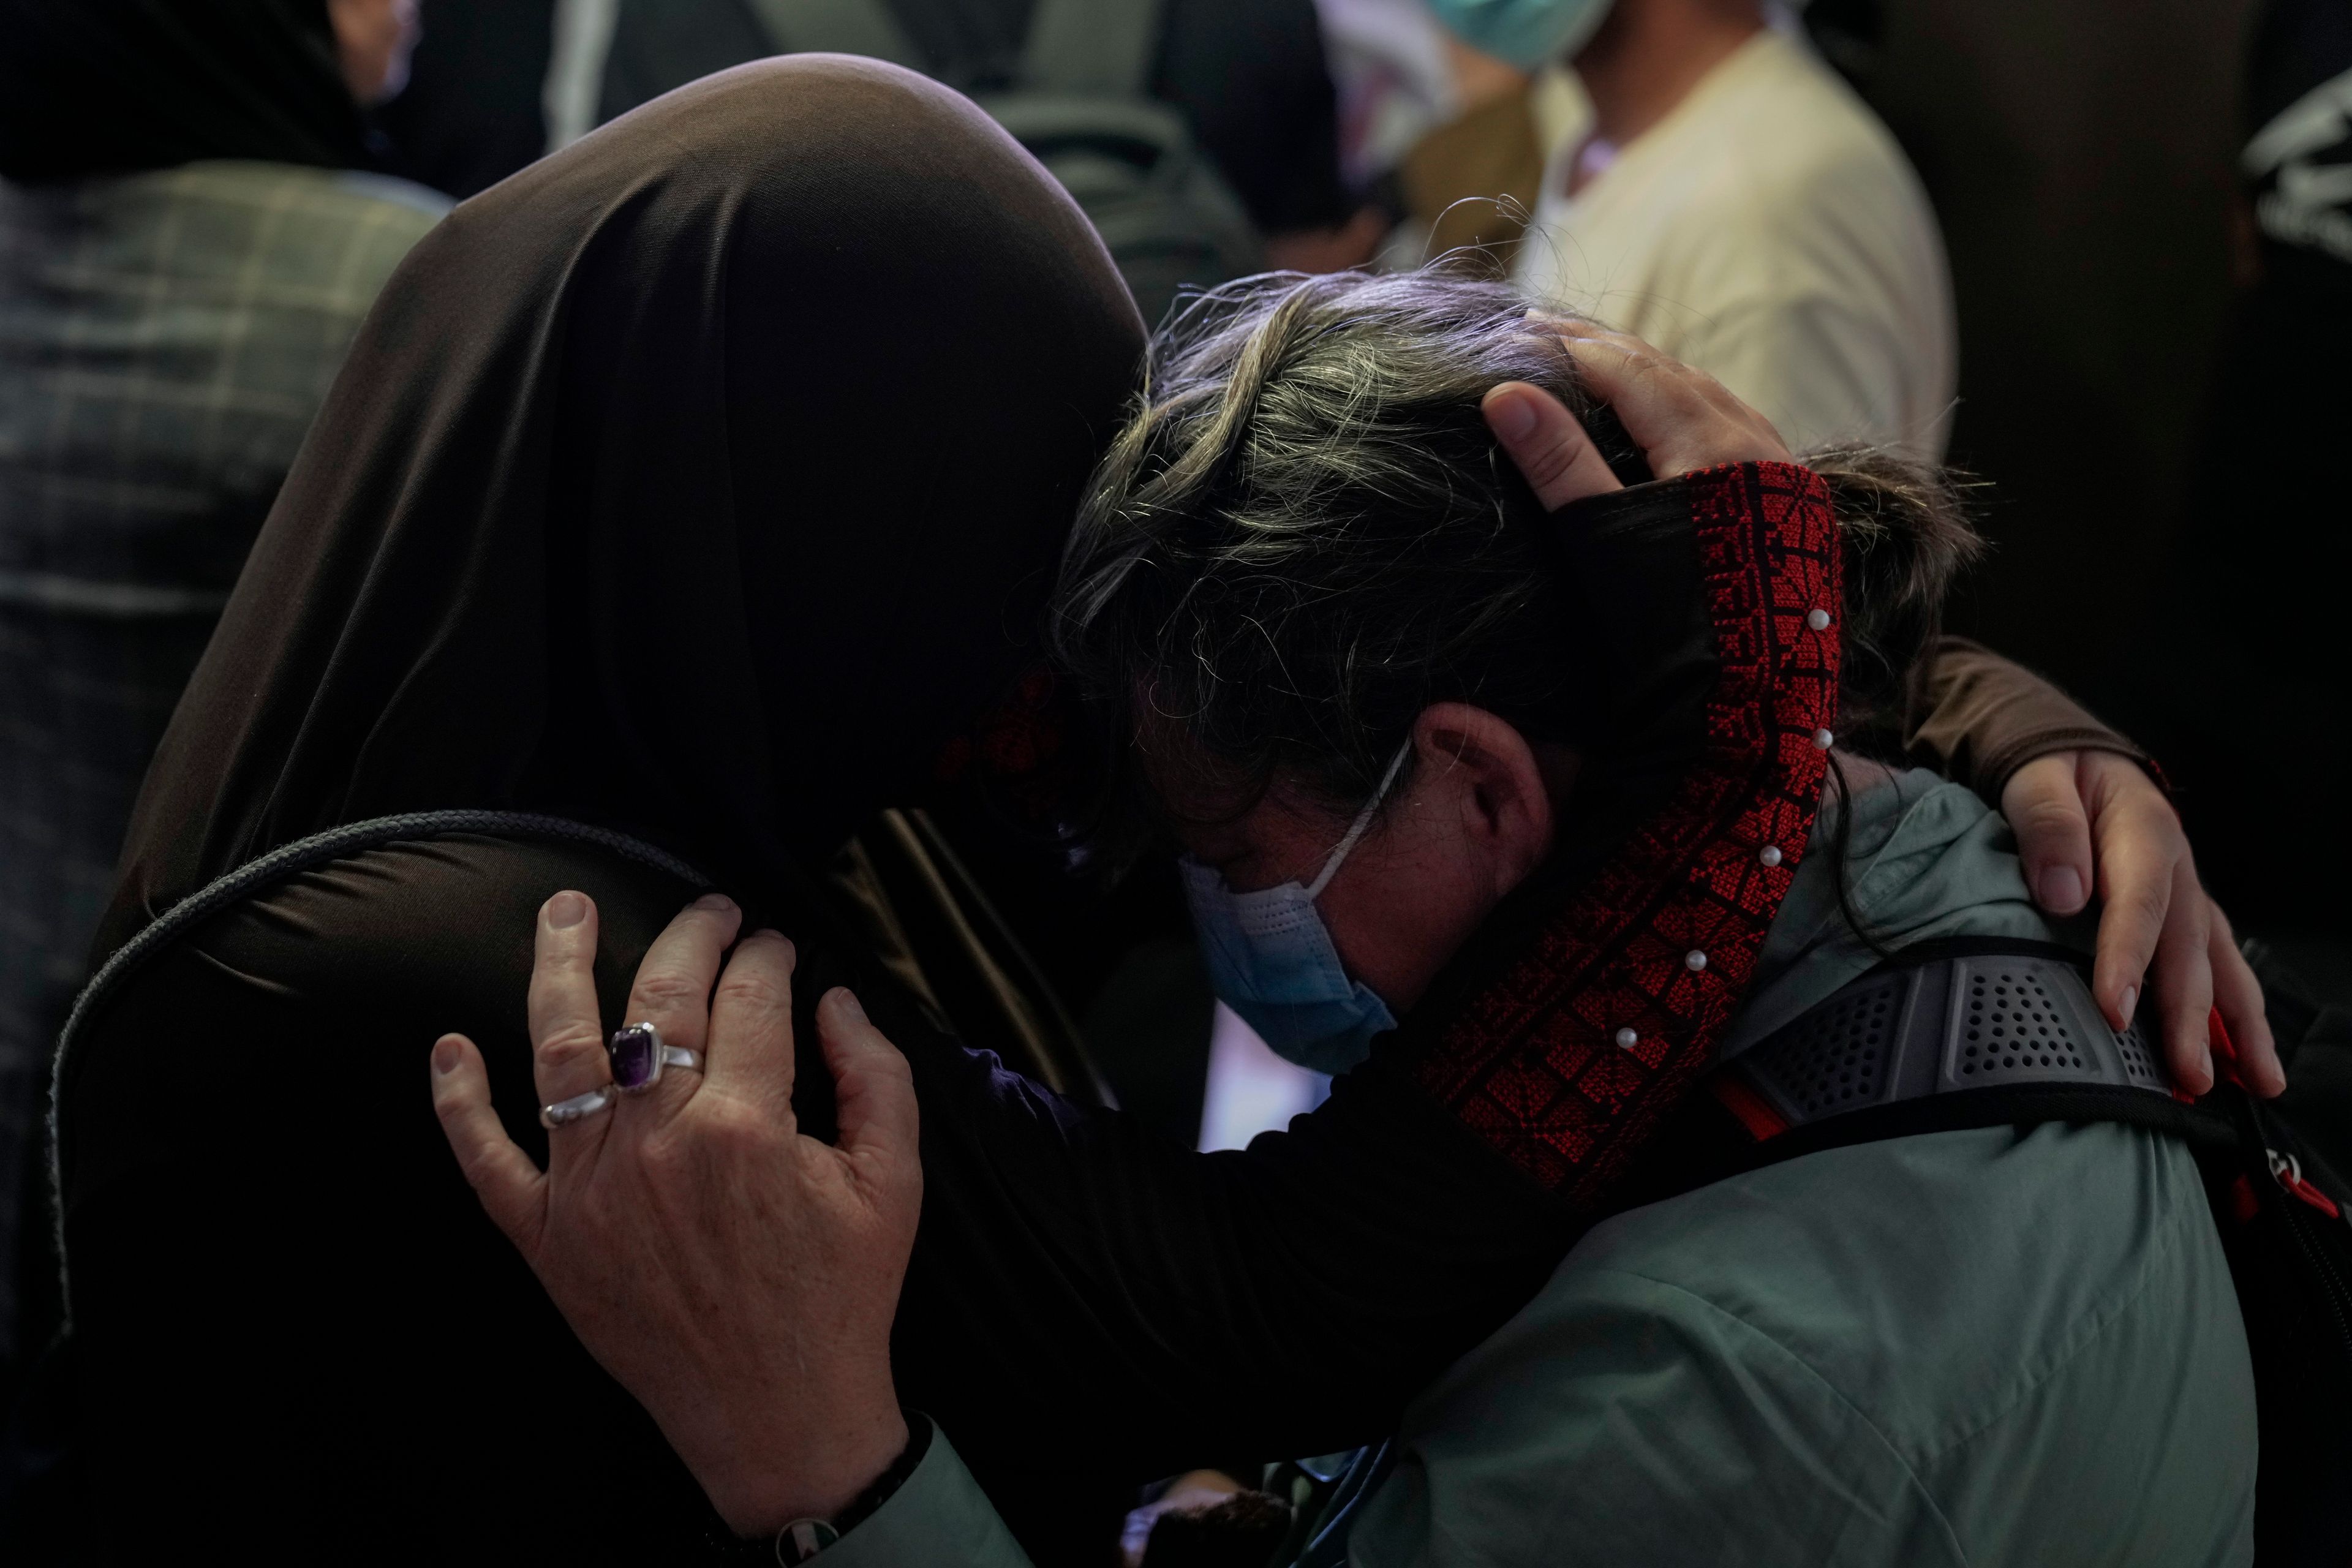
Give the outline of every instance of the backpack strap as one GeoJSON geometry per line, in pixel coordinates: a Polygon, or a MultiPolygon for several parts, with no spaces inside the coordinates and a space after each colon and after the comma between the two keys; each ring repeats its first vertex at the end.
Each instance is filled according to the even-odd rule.
{"type": "Polygon", "coordinates": [[[2090,990],[2080,954],[2054,944],[2011,939],[1961,938],[1920,944],[1902,951],[1736,1058],[1727,1074],[1753,1095],[1751,1130],[1762,1138],[1843,1113],[1993,1088],[2112,1087],[2169,1101],[2171,1086],[2135,1024],[2117,1033],[2109,1026],[2090,990]]]}
{"type": "Polygon", "coordinates": [[[749,10],[778,53],[824,52],[869,57],[928,74],[929,67],[883,0],[744,0],[749,10]]]}
{"type": "MultiPolygon", "coordinates": [[[[62,1270],[65,1249],[59,1100],[64,1074],[83,1026],[132,975],[190,929],[274,883],[352,855],[394,843],[460,834],[587,844],[667,873],[700,892],[716,885],[698,868],[650,844],[611,829],[556,816],[509,811],[455,809],[388,816],[338,826],[276,848],[228,871],[176,903],[113,952],[80,991],[57,1042],[53,1057],[48,1119],[49,1173],[58,1258],[62,1270]]],[[[65,1295],[67,1321],[71,1316],[69,1289],[65,1295]]]]}
{"type": "Polygon", "coordinates": [[[1709,1179],[1832,1148],[1931,1132],[2052,1121],[2110,1121],[2140,1126],[2209,1150],[2237,1148],[2242,1133],[2226,1110],[2179,1098],[2136,1025],[2117,1033],[2108,1026],[2090,991],[2084,956],[2055,944],[2008,938],[1954,938],[1907,948],[1817,1005],[1724,1067],[1708,1087],[1752,1140],[1709,1179]]]}
{"type": "Polygon", "coordinates": [[[1159,50],[1162,14],[1161,0],[1036,0],[1022,63],[1021,86],[1024,89],[1079,95],[1147,99],[1159,50]]]}
{"type": "Polygon", "coordinates": [[[2140,1127],[2206,1150],[2225,1151],[2240,1147],[2241,1135],[2223,1110],[2113,1085],[2076,1084],[2039,1086],[2013,1085],[1952,1092],[1843,1113],[1761,1140],[1694,1186],[1827,1150],[1937,1132],[2009,1126],[2022,1129],[2053,1121],[2075,1124],[2111,1122],[2140,1127]]]}
{"type": "MultiPolygon", "coordinates": [[[[1617,1194],[1619,1213],[1807,1154],[1885,1140],[1963,1129],[2117,1122],[2179,1139],[2194,1152],[2238,1298],[2252,1355],[2262,1458],[2254,1501],[2257,1562],[2344,1563],[2352,1546],[2352,1516],[2342,1507],[2343,1478],[2352,1468],[2352,1187],[2297,1128],[2294,1104],[2258,1100],[2228,1076],[2193,1104],[2172,1093],[2143,1044],[2109,1029],[2090,1001],[2083,958],[2068,950],[2017,940],[1958,939],[1906,949],[1722,1068],[1645,1151],[1645,1161],[1617,1194]],[[2002,1029],[1997,1062],[1989,1051],[1996,1013],[2002,1029]]],[[[2344,1080],[2320,1083],[2321,1109],[2340,1117],[2344,1080]]]]}

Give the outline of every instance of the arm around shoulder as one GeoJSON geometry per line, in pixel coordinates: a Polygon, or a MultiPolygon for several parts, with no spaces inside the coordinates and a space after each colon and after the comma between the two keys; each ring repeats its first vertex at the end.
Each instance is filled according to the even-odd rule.
{"type": "Polygon", "coordinates": [[[2116,753],[2146,766],[2147,754],[2043,678],[1967,638],[1947,635],[1937,639],[1921,668],[1916,696],[1904,738],[1906,750],[1921,763],[1938,768],[1990,802],[1999,802],[2010,779],[2027,763],[2061,752],[2096,751],[2116,753]]]}

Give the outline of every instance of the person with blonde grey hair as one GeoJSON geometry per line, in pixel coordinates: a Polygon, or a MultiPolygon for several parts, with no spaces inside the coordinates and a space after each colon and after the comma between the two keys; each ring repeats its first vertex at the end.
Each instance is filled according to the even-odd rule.
{"type": "MultiPolygon", "coordinates": [[[[2252,1544],[2254,1407],[2245,1333],[2197,1166],[2183,1143],[2125,1123],[1979,1126],[1833,1147],[1708,1181],[1710,1146],[1760,1135],[1748,1114],[1822,1010],[1866,973],[2021,946],[2123,1054],[2144,1050],[2126,1017],[2072,966],[2091,933],[2034,907],[2007,823],[1967,788],[1904,764],[1899,713],[1973,535],[1934,471],[1866,451],[1793,458],[1770,425],[1710,379],[1588,323],[1532,319],[1510,289],[1429,271],[1399,277],[1262,278],[1211,293],[1160,337],[1144,393],[1097,472],[1064,557],[1053,619],[1058,662],[1127,744],[1131,826],[1172,837],[1216,989],[1281,1053],[1341,1074],[1329,1105],[1239,1154],[1196,1156],[1215,1183],[1402,1092],[1437,1113],[1419,1136],[1460,1145],[1583,1234],[1529,1302],[1440,1373],[1267,1560],[1305,1564],[1985,1561],[2245,1563],[2252,1544]]],[[[568,891],[542,912],[531,996],[537,1093],[582,1112],[554,1131],[544,1173],[505,1136],[472,1042],[448,1035],[433,1048],[433,1096],[460,1168],[592,1353],[643,1403],[733,1530],[789,1562],[1013,1567],[1029,1561],[963,1467],[949,1423],[899,1410],[887,1327],[929,1205],[970,1204],[962,1178],[928,1194],[932,1132],[904,1058],[845,988],[827,991],[814,1017],[840,1109],[835,1142],[803,1136],[792,1108],[793,946],[714,901],[682,915],[649,953],[630,1004],[699,1065],[615,1106],[599,1041],[595,910],[568,891]]],[[[1258,1326],[1309,1366],[1329,1313],[1258,1326]]],[[[1369,1222],[1341,1204],[1296,1221],[1348,1229],[1369,1222]]]]}

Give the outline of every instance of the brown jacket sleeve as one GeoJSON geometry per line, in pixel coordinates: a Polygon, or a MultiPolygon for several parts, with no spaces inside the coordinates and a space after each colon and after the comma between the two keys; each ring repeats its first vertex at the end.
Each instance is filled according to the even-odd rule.
{"type": "Polygon", "coordinates": [[[1948,636],[1938,638],[1924,668],[1905,742],[1906,751],[1922,764],[1936,767],[1997,805],[2006,783],[2023,764],[2055,752],[2083,749],[2114,752],[2147,765],[2148,755],[2043,679],[1968,639],[1948,636]]]}

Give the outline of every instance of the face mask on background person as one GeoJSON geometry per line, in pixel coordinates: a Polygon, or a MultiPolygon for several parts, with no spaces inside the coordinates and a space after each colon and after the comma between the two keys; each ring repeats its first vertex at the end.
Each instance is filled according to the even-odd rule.
{"type": "Polygon", "coordinates": [[[1279,1056],[1296,1065],[1331,1076],[1342,1074],[1366,1058],[1372,1037],[1397,1026],[1384,1000],[1348,974],[1315,902],[1367,830],[1411,750],[1409,740],[1310,885],[1292,880],[1260,891],[1234,893],[1215,868],[1184,856],[1178,864],[1213,992],[1279,1056]]]}
{"type": "Polygon", "coordinates": [[[1535,70],[1583,47],[1610,10],[1610,0],[1428,0],[1433,12],[1447,29],[1467,46],[1528,72],[1535,70]]]}

